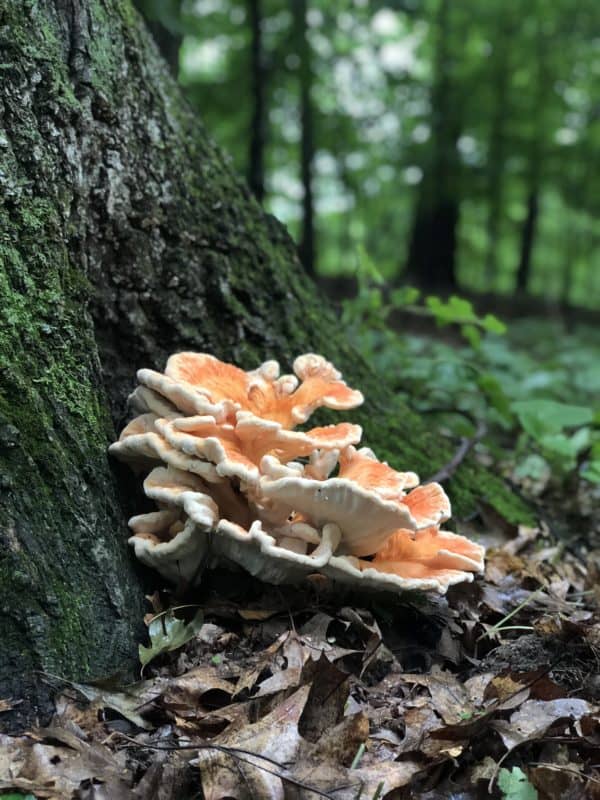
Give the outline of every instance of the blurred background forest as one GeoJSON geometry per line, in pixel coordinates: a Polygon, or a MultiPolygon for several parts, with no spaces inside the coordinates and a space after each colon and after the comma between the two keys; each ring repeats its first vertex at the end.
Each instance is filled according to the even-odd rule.
{"type": "Polygon", "coordinates": [[[341,307],[344,332],[418,412],[443,415],[449,434],[475,446],[481,459],[496,463],[530,494],[542,494],[555,481],[561,491],[582,481],[600,486],[600,332],[597,325],[600,301],[600,4],[595,0],[353,0],[137,0],[159,46],[213,138],[225,149],[259,201],[288,227],[297,242],[304,266],[341,307]],[[443,336],[432,335],[432,323],[446,327],[443,336]]]}
{"type": "Polygon", "coordinates": [[[417,283],[427,289],[500,294],[523,293],[566,305],[600,306],[600,268],[598,212],[600,205],[600,6],[596,0],[389,0],[343,0],[333,3],[312,0],[141,0],[145,15],[154,20],[158,40],[212,136],[225,148],[262,203],[288,226],[298,242],[306,269],[324,277],[344,277],[355,274],[364,251],[388,281],[417,283]]]}

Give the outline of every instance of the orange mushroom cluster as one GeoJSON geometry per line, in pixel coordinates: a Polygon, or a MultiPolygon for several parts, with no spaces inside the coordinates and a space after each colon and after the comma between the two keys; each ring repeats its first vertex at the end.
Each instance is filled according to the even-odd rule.
{"type": "Polygon", "coordinates": [[[346,584],[391,590],[420,589],[444,593],[452,584],[470,580],[483,569],[483,547],[438,527],[452,515],[449,500],[439,483],[420,484],[414,472],[397,472],[366,448],[356,449],[362,435],[361,427],[347,422],[297,431],[320,406],[345,411],[363,403],[363,394],[348,387],[333,365],[317,354],[305,354],[294,360],[294,375],[280,375],[278,362],[268,361],[249,373],[206,354],[185,352],[170,356],[163,374],[145,368],[138,372],[139,385],[128,400],[136,415],[109,452],[145,474],[144,491],[159,509],[130,519],[131,542],[139,559],[173,581],[196,581],[204,566],[232,562],[271,583],[293,583],[316,571],[346,584]]]}

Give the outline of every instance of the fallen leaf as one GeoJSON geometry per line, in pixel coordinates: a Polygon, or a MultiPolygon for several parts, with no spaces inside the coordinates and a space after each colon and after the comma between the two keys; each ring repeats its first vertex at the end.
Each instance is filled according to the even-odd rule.
{"type": "Polygon", "coordinates": [[[471,716],[473,710],[468,693],[463,684],[451,673],[434,666],[428,675],[402,675],[404,682],[425,686],[431,694],[434,708],[446,724],[455,724],[465,719],[465,715],[471,716]]]}
{"type": "Polygon", "coordinates": [[[309,694],[310,686],[304,686],[277,706],[273,711],[254,724],[228,729],[211,743],[227,750],[207,748],[200,750],[193,763],[200,768],[204,800],[223,800],[227,798],[260,798],[266,800],[281,800],[283,793],[282,775],[287,765],[295,760],[301,740],[298,730],[298,723],[309,694]]]}
{"type": "Polygon", "coordinates": [[[142,713],[144,709],[150,706],[160,697],[166,682],[161,679],[153,679],[148,681],[142,681],[131,685],[121,692],[108,692],[91,685],[76,683],[72,684],[87,700],[101,708],[108,708],[114,710],[140,728],[150,731],[154,726],[144,718],[142,713]]]}
{"type": "Polygon", "coordinates": [[[336,726],[342,719],[346,702],[349,694],[349,675],[336,667],[323,654],[318,662],[309,661],[302,672],[302,681],[310,684],[309,696],[299,723],[299,730],[302,736],[309,741],[315,742],[328,730],[336,726]]]}
{"type": "Polygon", "coordinates": [[[187,624],[181,619],[175,616],[171,610],[152,619],[148,627],[148,631],[151,642],[150,648],[139,644],[139,657],[143,668],[155,658],[163,653],[177,649],[181,647],[197,634],[203,625],[203,611],[198,611],[192,620],[187,624]]]}
{"type": "Polygon", "coordinates": [[[523,742],[537,739],[544,735],[550,726],[559,720],[578,720],[596,710],[585,700],[574,698],[565,698],[550,701],[532,700],[525,701],[520,708],[512,714],[509,721],[497,720],[491,724],[499,733],[505,745],[509,751],[523,742]]]}
{"type": "Polygon", "coordinates": [[[52,800],[63,800],[74,795],[86,781],[97,780],[111,791],[106,797],[116,800],[131,800],[132,777],[125,765],[125,753],[114,754],[105,746],[99,743],[89,744],[65,729],[52,727],[36,732],[35,736],[11,737],[0,735],[0,789],[21,789],[41,798],[52,800]],[[46,740],[53,742],[47,745],[46,740]]]}
{"type": "Polygon", "coordinates": [[[160,698],[161,705],[179,716],[194,716],[217,709],[229,704],[235,690],[234,684],[221,678],[215,666],[198,666],[180,676],[167,681],[160,698]]]}
{"type": "Polygon", "coordinates": [[[504,768],[501,769],[498,776],[498,785],[503,794],[503,800],[538,800],[538,794],[534,787],[530,784],[527,777],[519,767],[513,767],[512,772],[504,768]]]}

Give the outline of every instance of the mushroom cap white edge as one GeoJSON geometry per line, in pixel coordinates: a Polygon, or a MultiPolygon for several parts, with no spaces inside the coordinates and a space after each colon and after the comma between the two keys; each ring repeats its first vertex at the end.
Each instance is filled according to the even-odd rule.
{"type": "Polygon", "coordinates": [[[371,555],[379,549],[393,531],[399,528],[415,530],[417,526],[415,520],[407,507],[394,501],[387,501],[375,492],[366,489],[350,480],[342,478],[333,478],[322,481],[301,477],[290,476],[272,480],[262,478],[259,488],[262,495],[280,503],[287,503],[291,509],[307,514],[316,524],[334,523],[341,528],[343,547],[355,555],[371,555]]]}

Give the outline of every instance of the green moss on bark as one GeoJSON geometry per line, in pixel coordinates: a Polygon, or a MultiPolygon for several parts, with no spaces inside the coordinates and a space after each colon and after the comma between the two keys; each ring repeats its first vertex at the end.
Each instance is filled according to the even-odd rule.
{"type": "Polygon", "coordinates": [[[2,201],[0,226],[0,482],[0,694],[26,698],[16,711],[26,719],[36,705],[43,711],[46,689],[35,672],[39,670],[72,678],[95,677],[134,664],[134,638],[141,625],[142,598],[126,547],[126,527],[105,449],[114,435],[101,375],[92,321],[87,309],[91,288],[76,240],[78,220],[73,218],[73,132],[64,132],[81,111],[69,73],[57,19],[46,4],[28,2],[24,8],[9,4],[0,10],[0,38],[10,32],[4,44],[5,78],[0,90],[8,124],[0,135],[0,185],[2,201]]]}

